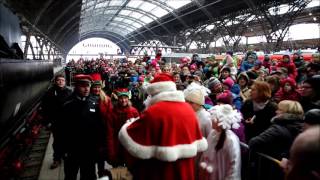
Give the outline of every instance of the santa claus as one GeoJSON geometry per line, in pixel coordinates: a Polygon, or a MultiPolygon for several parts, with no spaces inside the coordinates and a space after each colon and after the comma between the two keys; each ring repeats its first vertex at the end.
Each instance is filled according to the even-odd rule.
{"type": "Polygon", "coordinates": [[[176,86],[171,75],[163,73],[164,74],[158,74],[147,88],[147,91],[150,96],[149,106],[141,115],[139,119],[127,122],[121,129],[119,133],[119,140],[128,152],[128,162],[129,168],[133,175],[134,179],[145,180],[190,180],[194,179],[194,158],[198,153],[207,150],[207,142],[202,136],[197,120],[196,115],[189,104],[185,103],[183,92],[176,90],[176,86]]]}

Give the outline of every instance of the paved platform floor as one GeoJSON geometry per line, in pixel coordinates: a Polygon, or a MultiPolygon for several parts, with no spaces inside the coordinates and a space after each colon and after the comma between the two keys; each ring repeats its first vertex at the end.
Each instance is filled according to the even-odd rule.
{"type": "Polygon", "coordinates": [[[62,162],[61,164],[62,165],[55,169],[50,169],[50,165],[51,165],[53,161],[52,156],[53,158],[53,152],[52,145],[53,139],[51,134],[50,138],[49,143],[48,143],[44,159],[43,160],[41,169],[40,174],[38,180],[62,180],[64,179],[64,175],[63,164],[62,162]]]}
{"type": "MultiPolygon", "coordinates": [[[[58,168],[54,169],[50,169],[50,165],[52,164],[53,160],[53,151],[52,146],[53,138],[51,134],[46,150],[45,156],[43,160],[41,169],[40,174],[38,180],[64,180],[64,175],[63,162],[58,168]]],[[[111,167],[110,165],[106,163],[105,167],[106,169],[110,169],[111,167]]],[[[80,179],[79,172],[78,174],[78,180],[80,179]]]]}

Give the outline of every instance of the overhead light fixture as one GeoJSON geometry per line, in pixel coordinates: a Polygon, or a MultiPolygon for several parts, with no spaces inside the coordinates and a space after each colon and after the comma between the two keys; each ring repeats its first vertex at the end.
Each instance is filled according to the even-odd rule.
{"type": "Polygon", "coordinates": [[[312,20],[317,21],[317,18],[315,17],[312,18],[314,19],[312,20]]]}
{"type": "Polygon", "coordinates": [[[312,16],[312,13],[310,11],[309,16],[312,16]]]}

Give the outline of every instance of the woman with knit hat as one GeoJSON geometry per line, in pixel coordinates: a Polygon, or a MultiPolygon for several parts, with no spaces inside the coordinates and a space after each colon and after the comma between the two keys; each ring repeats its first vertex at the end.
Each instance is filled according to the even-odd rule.
{"type": "Polygon", "coordinates": [[[193,110],[196,112],[200,128],[203,136],[206,138],[211,130],[211,122],[209,117],[210,115],[203,107],[205,103],[205,97],[206,93],[205,91],[205,87],[202,87],[196,83],[192,82],[184,91],[184,95],[186,102],[190,104],[193,110]]]}
{"type": "Polygon", "coordinates": [[[200,180],[218,180],[231,179],[236,180],[241,179],[241,160],[240,145],[238,137],[229,129],[236,128],[240,127],[238,123],[242,120],[241,114],[234,110],[231,106],[226,104],[227,105],[218,105],[209,110],[211,117],[212,125],[212,129],[207,139],[208,143],[208,150],[203,153],[200,162],[200,180]]]}
{"type": "MultiPolygon", "coordinates": [[[[204,109],[205,99],[206,92],[205,87],[201,86],[196,83],[192,82],[184,91],[184,96],[187,103],[191,105],[192,108],[195,112],[197,116],[198,123],[203,137],[206,138],[209,134],[212,128],[210,117],[210,113],[204,109]]],[[[195,161],[195,179],[199,179],[199,166],[198,166],[201,155],[200,153],[196,156],[195,161]]]]}
{"type": "Polygon", "coordinates": [[[214,105],[216,104],[216,96],[223,92],[223,87],[220,81],[216,78],[215,77],[211,77],[207,82],[207,86],[206,87],[212,92],[209,95],[209,96],[211,100],[214,105]]]}
{"type": "Polygon", "coordinates": [[[240,95],[240,87],[237,83],[236,85],[233,80],[229,77],[223,81],[224,90],[229,90],[232,94],[233,104],[236,109],[240,110],[242,105],[242,101],[240,95]]]}

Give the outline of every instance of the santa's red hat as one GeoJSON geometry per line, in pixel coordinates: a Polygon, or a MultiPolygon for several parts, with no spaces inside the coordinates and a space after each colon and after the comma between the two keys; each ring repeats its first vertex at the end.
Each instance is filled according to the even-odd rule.
{"type": "Polygon", "coordinates": [[[147,89],[147,93],[152,96],[153,96],[159,93],[169,91],[176,91],[176,85],[174,82],[174,77],[169,74],[165,73],[161,73],[157,75],[156,75],[154,79],[150,82],[152,83],[148,85],[147,89]]]}

